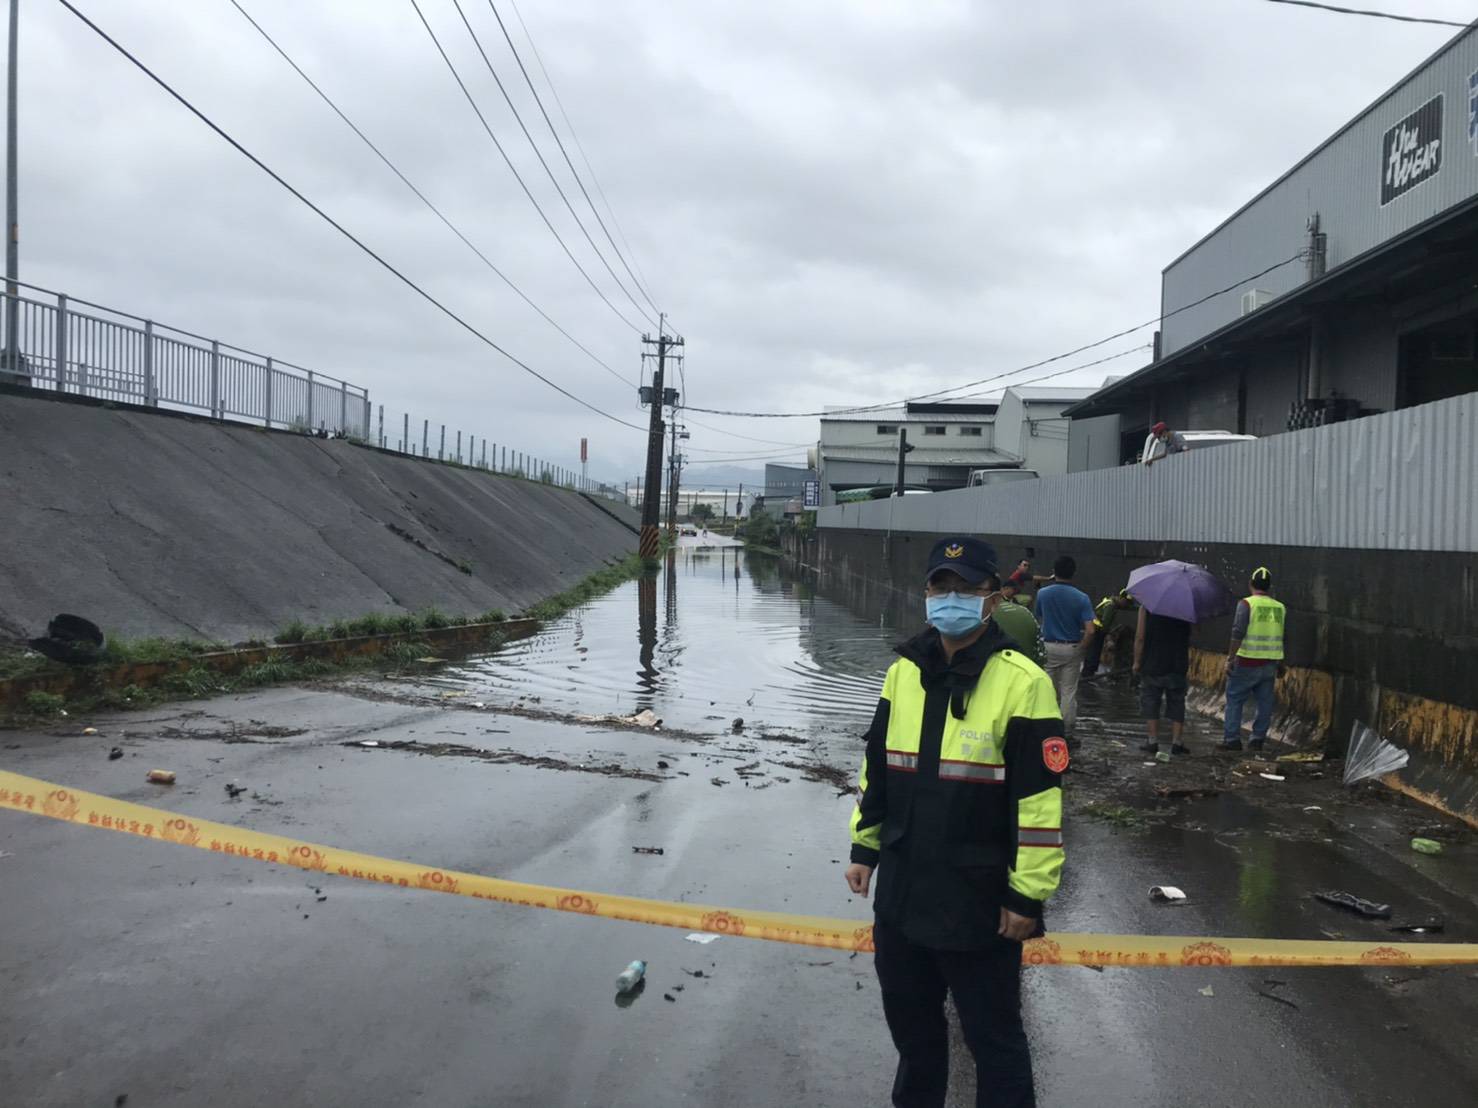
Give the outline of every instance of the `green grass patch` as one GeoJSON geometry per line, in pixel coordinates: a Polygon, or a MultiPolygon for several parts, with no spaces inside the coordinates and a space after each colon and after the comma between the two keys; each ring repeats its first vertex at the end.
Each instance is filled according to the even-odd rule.
{"type": "Polygon", "coordinates": [[[27,711],[37,716],[53,716],[59,714],[65,706],[66,701],[62,696],[39,690],[33,690],[27,694],[24,701],[27,711]]]}
{"type": "Polygon", "coordinates": [[[1144,812],[1127,805],[1100,801],[1095,801],[1084,805],[1079,809],[1077,814],[1106,823],[1125,830],[1141,830],[1149,826],[1150,821],[1144,812]]]}
{"type": "Polygon", "coordinates": [[[571,588],[547,598],[530,607],[525,615],[543,621],[551,620],[571,609],[598,597],[641,574],[646,568],[643,561],[638,555],[632,554],[591,574],[571,588]]]}

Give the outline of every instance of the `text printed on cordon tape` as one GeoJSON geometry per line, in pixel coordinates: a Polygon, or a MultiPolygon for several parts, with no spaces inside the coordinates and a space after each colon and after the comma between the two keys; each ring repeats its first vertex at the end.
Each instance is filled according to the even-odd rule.
{"type": "MultiPolygon", "coordinates": [[[[0,807],[101,829],[247,859],[399,887],[716,934],[863,952],[873,951],[871,923],[761,911],[725,909],[528,884],[474,874],[436,869],[220,824],[57,785],[6,771],[0,771],[0,807]]],[[[1138,967],[1434,965],[1478,964],[1478,944],[1437,943],[1372,945],[1360,942],[1055,933],[1025,943],[1023,959],[1029,965],[1082,965],[1138,967]]]]}

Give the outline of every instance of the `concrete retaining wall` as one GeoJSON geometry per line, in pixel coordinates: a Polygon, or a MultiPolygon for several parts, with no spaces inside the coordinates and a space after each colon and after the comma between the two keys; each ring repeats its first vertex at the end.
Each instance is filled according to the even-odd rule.
{"type": "MultiPolygon", "coordinates": [[[[1478,821],[1478,633],[1478,562],[1471,554],[1104,540],[984,533],[996,546],[1005,565],[1030,555],[1038,572],[1047,573],[1058,554],[1072,554],[1079,564],[1077,583],[1095,599],[1124,584],[1132,568],[1171,557],[1206,565],[1240,592],[1251,569],[1264,564],[1273,571],[1276,595],[1288,606],[1287,655],[1292,672],[1279,689],[1284,703],[1327,732],[1335,749],[1342,748],[1354,720],[1360,719],[1411,751],[1413,764],[1403,775],[1404,785],[1470,820],[1478,821]]],[[[820,528],[810,544],[789,551],[820,571],[820,588],[870,616],[886,610],[903,623],[922,623],[922,581],[927,554],[939,534],[820,528]]],[[[1213,655],[1225,653],[1231,619],[1225,617],[1197,627],[1192,645],[1213,655]]]]}
{"type": "Polygon", "coordinates": [[[47,620],[61,610],[83,615],[115,634],[189,636],[235,641],[267,636],[295,618],[313,624],[375,612],[405,612],[433,606],[462,616],[499,608],[512,615],[636,549],[636,514],[616,503],[597,505],[572,491],[391,454],[351,444],[155,412],[0,392],[0,638],[43,634],[47,620]]]}

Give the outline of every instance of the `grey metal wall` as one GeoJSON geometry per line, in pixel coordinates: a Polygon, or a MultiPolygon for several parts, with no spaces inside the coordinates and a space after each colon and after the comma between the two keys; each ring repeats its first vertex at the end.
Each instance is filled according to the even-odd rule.
{"type": "MultiPolygon", "coordinates": [[[[1317,210],[1328,238],[1327,265],[1332,270],[1397,235],[1478,194],[1478,157],[1468,134],[1469,77],[1478,70],[1478,28],[1463,33],[1413,75],[1166,269],[1163,276],[1163,312],[1173,311],[1295,254],[1304,246],[1307,217],[1317,210]],[[1441,169],[1434,176],[1381,207],[1382,142],[1385,131],[1439,93],[1444,96],[1441,169]]],[[[1255,286],[1281,295],[1306,281],[1303,262],[1296,262],[1163,321],[1162,350],[1167,355],[1237,319],[1242,292],[1255,286]]]]}
{"type": "Polygon", "coordinates": [[[831,507],[818,512],[819,527],[889,531],[986,533],[1110,539],[1382,549],[1478,552],[1478,393],[1248,443],[1189,452],[1152,467],[1119,467],[1038,480],[831,507]]]}

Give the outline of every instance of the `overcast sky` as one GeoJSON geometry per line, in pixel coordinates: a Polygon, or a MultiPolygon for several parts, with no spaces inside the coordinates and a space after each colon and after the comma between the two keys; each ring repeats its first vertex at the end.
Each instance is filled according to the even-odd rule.
{"type": "MultiPolygon", "coordinates": [[[[1328,14],[1254,0],[1057,0],[1039,2],[760,0],[728,5],[627,0],[522,0],[520,9],[653,297],[687,339],[686,400],[707,408],[792,411],[893,399],[1003,372],[1155,316],[1162,267],[1443,44],[1451,30],[1328,14]]],[[[23,0],[21,32],[21,278],[364,383],[395,429],[404,411],[573,466],[588,435],[594,476],[629,479],[640,470],[645,435],[597,416],[540,384],[418,299],[160,91],[54,0],[23,0]]],[[[419,203],[225,0],[76,0],[77,5],[246,146],[402,270],[520,358],[599,408],[638,425],[639,335],[601,301],[562,252],[490,142],[406,0],[240,0],[245,7],[431,200],[547,313],[624,378],[619,381],[541,319],[419,203]]],[[[653,333],[595,256],[524,139],[449,0],[418,0],[495,131],[569,248],[625,317],[653,333]]],[[[485,0],[459,0],[531,131],[616,273],[633,285],[572,182],[485,0]]],[[[706,426],[792,445],[815,440],[815,419],[758,420],[696,415],[706,426]]],[[[771,451],[799,460],[804,452],[693,427],[690,458],[716,460],[771,451]]],[[[1472,19],[1471,0],[1381,0],[1390,11],[1472,19]]],[[[509,0],[495,0],[558,126],[563,127],[509,0]]],[[[1056,382],[1089,385],[1144,364],[1139,353],[1056,382]]]]}

